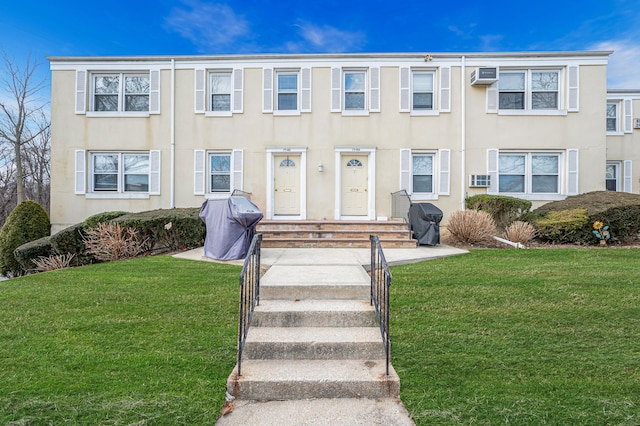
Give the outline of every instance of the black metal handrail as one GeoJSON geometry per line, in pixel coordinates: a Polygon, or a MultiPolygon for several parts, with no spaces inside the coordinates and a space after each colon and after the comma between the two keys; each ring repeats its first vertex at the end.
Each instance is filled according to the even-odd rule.
{"type": "Polygon", "coordinates": [[[390,310],[389,289],[391,284],[392,278],[384,253],[383,252],[378,235],[370,235],[371,249],[371,263],[370,267],[371,289],[371,303],[375,308],[384,346],[386,361],[386,375],[389,376],[389,369],[391,353],[391,341],[389,335],[389,316],[390,310]]]}
{"type": "Polygon", "coordinates": [[[262,234],[256,234],[253,238],[243,265],[240,277],[240,298],[239,317],[238,340],[238,349],[237,358],[238,376],[241,376],[242,353],[245,345],[249,327],[255,307],[259,304],[260,274],[260,262],[262,234]]]}

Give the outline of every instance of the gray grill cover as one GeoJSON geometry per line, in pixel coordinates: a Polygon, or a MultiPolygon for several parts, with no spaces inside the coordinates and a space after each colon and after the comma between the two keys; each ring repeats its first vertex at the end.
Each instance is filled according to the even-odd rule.
{"type": "Polygon", "coordinates": [[[414,239],[418,240],[418,244],[423,245],[430,245],[434,246],[440,243],[440,231],[439,224],[443,217],[442,211],[434,205],[430,203],[416,203],[411,205],[408,216],[410,226],[414,239]]]}
{"type": "Polygon", "coordinates": [[[246,198],[237,196],[233,196],[227,199],[208,200],[203,203],[199,215],[206,226],[206,235],[204,247],[204,256],[220,260],[231,260],[245,258],[249,249],[258,222],[263,218],[263,214],[256,205],[246,198]]]}

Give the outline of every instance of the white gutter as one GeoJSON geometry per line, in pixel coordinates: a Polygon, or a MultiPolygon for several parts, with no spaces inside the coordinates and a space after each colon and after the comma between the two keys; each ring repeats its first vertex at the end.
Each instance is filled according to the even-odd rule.
{"type": "Polygon", "coordinates": [[[170,208],[175,208],[175,59],[171,58],[171,98],[170,141],[170,165],[171,169],[170,174],[170,208]]]}
{"type": "Polygon", "coordinates": [[[461,110],[461,181],[460,185],[461,203],[461,210],[465,210],[466,186],[466,60],[465,56],[461,56],[461,101],[462,105],[461,110]]]}

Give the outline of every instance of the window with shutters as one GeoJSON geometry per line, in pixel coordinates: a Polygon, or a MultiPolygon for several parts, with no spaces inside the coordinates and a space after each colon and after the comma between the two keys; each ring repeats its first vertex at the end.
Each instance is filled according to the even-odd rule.
{"type": "Polygon", "coordinates": [[[422,150],[400,149],[400,155],[401,189],[405,190],[411,195],[411,199],[415,201],[428,200],[436,200],[441,196],[450,194],[450,150],[446,149],[434,150],[422,150]]]}
{"type": "Polygon", "coordinates": [[[97,193],[149,193],[150,167],[150,160],[148,152],[92,152],[90,155],[90,169],[89,184],[90,192],[97,193]]]}
{"type": "Polygon", "coordinates": [[[561,189],[562,162],[563,156],[561,152],[508,152],[500,151],[498,158],[498,192],[504,194],[561,194],[561,189]]]}
{"type": "Polygon", "coordinates": [[[149,113],[150,99],[150,77],[148,73],[94,73],[91,77],[91,92],[92,94],[91,111],[102,113],[115,113],[119,112],[134,113],[144,112],[149,113]]]}
{"type": "Polygon", "coordinates": [[[195,113],[215,117],[228,117],[234,114],[243,112],[243,86],[244,70],[239,68],[237,69],[217,69],[195,68],[194,77],[194,105],[195,113]]]}
{"type": "Polygon", "coordinates": [[[505,70],[501,68],[497,85],[498,93],[498,110],[503,111],[557,111],[562,109],[561,71],[557,70],[538,70],[534,69],[526,70],[505,70]]]}

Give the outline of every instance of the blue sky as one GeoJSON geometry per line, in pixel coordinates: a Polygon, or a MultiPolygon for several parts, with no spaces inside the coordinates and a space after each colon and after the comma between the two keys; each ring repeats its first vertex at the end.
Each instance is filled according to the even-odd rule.
{"type": "Polygon", "coordinates": [[[237,53],[433,52],[616,50],[610,59],[609,88],[640,88],[640,2],[636,0],[537,0],[530,2],[511,0],[438,2],[426,0],[405,2],[345,0],[268,1],[262,0],[110,0],[99,2],[71,0],[0,0],[0,45],[10,57],[19,60],[29,54],[41,63],[42,72],[48,73],[47,56],[179,55],[237,53]]]}

